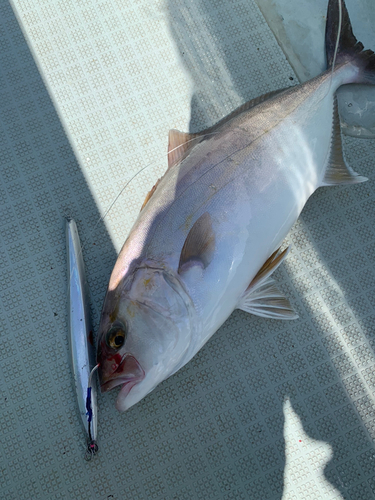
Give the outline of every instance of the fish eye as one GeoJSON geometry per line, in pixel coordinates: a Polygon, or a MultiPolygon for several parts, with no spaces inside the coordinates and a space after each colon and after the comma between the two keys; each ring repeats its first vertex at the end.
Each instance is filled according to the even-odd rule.
{"type": "Polygon", "coordinates": [[[109,331],[107,335],[106,340],[107,345],[113,349],[118,349],[122,347],[125,341],[126,335],[124,329],[118,326],[113,326],[109,331]]]}

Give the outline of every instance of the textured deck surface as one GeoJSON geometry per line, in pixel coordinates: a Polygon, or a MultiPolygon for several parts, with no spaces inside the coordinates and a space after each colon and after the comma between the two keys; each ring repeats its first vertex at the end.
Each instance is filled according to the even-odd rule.
{"type": "Polygon", "coordinates": [[[375,357],[375,141],[345,138],[345,151],[349,164],[370,181],[354,187],[321,189],[312,197],[288,238],[293,250],[275,277],[301,316],[295,322],[276,322],[236,312],[189,364],[130,411],[120,415],[114,408],[116,391],[99,397],[99,455],[89,463],[84,461],[85,440],[78,413],[69,365],[64,216],[75,217],[80,233],[91,294],[93,319],[97,325],[107,282],[117,254],[148,191],[165,168],[168,129],[194,130],[208,126],[244,101],[268,91],[295,83],[297,79],[253,0],[222,1],[214,0],[168,1],[14,0],[11,7],[6,0],[0,4],[0,244],[0,412],[1,432],[0,463],[0,496],[6,500],[109,499],[295,500],[332,499],[370,500],[375,497],[375,357]],[[145,165],[151,165],[132,181],[102,222],[101,218],[129,179],[145,165]]]}

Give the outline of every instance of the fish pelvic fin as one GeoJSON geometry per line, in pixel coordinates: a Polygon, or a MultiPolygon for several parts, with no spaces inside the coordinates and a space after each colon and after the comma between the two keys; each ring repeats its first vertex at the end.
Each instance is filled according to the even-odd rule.
{"type": "Polygon", "coordinates": [[[342,144],[340,121],[338,110],[337,98],[335,97],[334,102],[332,139],[330,155],[327,168],[323,180],[319,186],[326,186],[342,184],[355,184],[367,181],[366,177],[361,176],[354,171],[346,164],[343,153],[342,144]]]}
{"type": "Polygon", "coordinates": [[[254,278],[243,294],[237,308],[249,313],[266,318],[288,320],[297,319],[298,315],[294,310],[289,301],[277,287],[274,280],[270,276],[279,266],[285,258],[289,251],[289,247],[281,252],[279,249],[270,256],[254,278]]]}
{"type": "Polygon", "coordinates": [[[363,44],[354,36],[350,19],[344,0],[329,0],[327,12],[327,17],[325,38],[327,69],[331,68],[333,64],[338,65],[349,62],[353,63],[360,70],[356,79],[353,83],[362,83],[375,84],[375,53],[371,50],[364,50],[363,44]],[[339,34],[340,24],[341,29],[339,34]]]}

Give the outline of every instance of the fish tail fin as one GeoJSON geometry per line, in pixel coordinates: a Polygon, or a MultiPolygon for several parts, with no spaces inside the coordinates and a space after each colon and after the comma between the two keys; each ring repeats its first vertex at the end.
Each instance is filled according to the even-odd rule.
{"type": "Polygon", "coordinates": [[[347,63],[351,63],[360,70],[352,83],[362,83],[375,84],[375,55],[373,51],[368,49],[364,50],[363,44],[354,36],[348,12],[344,0],[329,0],[327,12],[327,17],[325,39],[327,65],[328,69],[340,64],[347,63]]]}

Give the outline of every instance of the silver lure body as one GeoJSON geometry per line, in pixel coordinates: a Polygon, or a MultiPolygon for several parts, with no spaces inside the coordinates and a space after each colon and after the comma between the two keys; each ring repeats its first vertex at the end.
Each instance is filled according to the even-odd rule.
{"type": "Polygon", "coordinates": [[[69,301],[69,337],[71,360],[74,382],[79,410],[88,441],[96,441],[97,435],[97,400],[96,383],[91,384],[91,400],[92,418],[90,424],[87,415],[86,402],[90,373],[95,365],[95,349],[93,343],[93,335],[90,322],[87,286],[81,247],[77,227],[74,219],[66,220],[66,234],[69,301]]]}

